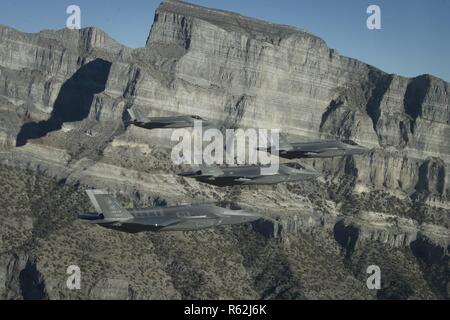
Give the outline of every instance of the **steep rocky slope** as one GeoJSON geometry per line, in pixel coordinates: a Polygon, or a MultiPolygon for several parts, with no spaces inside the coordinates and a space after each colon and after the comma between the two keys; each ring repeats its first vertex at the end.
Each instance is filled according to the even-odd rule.
{"type": "Polygon", "coordinates": [[[4,298],[331,298],[448,298],[448,268],[450,177],[450,88],[447,82],[426,74],[411,79],[389,74],[329,49],[323,40],[305,31],[176,1],[164,1],[157,10],[146,47],[132,50],[121,45],[99,29],[45,31],[28,35],[0,25],[0,155],[4,209],[1,218],[2,234],[0,269],[5,285],[0,291],[4,298]],[[170,130],[146,130],[122,125],[126,108],[137,108],[151,115],[196,114],[211,119],[223,128],[248,127],[281,128],[290,140],[302,140],[323,137],[350,138],[373,149],[368,155],[338,159],[304,161],[325,174],[319,181],[287,185],[219,189],[178,177],[174,173],[181,168],[170,163],[170,130]],[[116,192],[127,206],[230,198],[261,212],[266,218],[251,225],[181,233],[128,235],[98,228],[89,228],[75,221],[76,212],[91,210],[83,189],[97,186],[116,192]],[[81,266],[85,286],[78,292],[65,289],[65,268],[72,262],[81,266]],[[382,267],[383,289],[376,292],[367,289],[365,268],[373,263],[382,267]]]}

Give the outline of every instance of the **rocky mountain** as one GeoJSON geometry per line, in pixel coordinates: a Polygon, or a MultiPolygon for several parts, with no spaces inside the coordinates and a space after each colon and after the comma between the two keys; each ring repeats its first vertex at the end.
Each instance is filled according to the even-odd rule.
{"type": "Polygon", "coordinates": [[[450,199],[450,84],[430,75],[407,78],[387,73],[357,60],[341,56],[318,37],[297,28],[265,22],[232,13],[169,0],[158,7],[145,48],[128,49],[97,28],[49,30],[28,34],[0,25],[0,186],[2,194],[0,274],[3,280],[0,295],[4,298],[122,298],[135,299],[208,298],[318,299],[361,298],[448,299],[450,199]],[[217,188],[175,176],[180,167],[170,161],[170,130],[147,130],[123,124],[126,108],[135,108],[151,115],[194,114],[213,120],[223,128],[280,128],[290,141],[332,137],[351,139],[372,149],[368,155],[333,159],[303,161],[324,173],[318,181],[267,186],[217,188]],[[156,205],[229,198],[261,212],[265,218],[248,226],[222,227],[199,232],[127,234],[83,225],[76,220],[77,213],[92,210],[83,190],[89,187],[105,188],[116,193],[125,206],[156,205]],[[73,291],[66,289],[66,268],[73,263],[81,267],[83,288],[73,291]],[[382,270],[382,290],[368,290],[366,267],[376,264],[382,270]]]}

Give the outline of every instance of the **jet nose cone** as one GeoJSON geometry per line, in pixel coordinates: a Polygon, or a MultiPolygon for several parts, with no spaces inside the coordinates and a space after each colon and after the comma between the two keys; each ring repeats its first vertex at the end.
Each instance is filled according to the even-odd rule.
{"type": "Polygon", "coordinates": [[[322,174],[310,167],[302,166],[301,166],[301,168],[299,169],[290,168],[284,172],[288,173],[287,174],[287,181],[295,181],[300,180],[313,179],[318,177],[322,174]]]}
{"type": "Polygon", "coordinates": [[[300,180],[311,180],[316,179],[321,176],[321,173],[320,173],[316,171],[309,171],[311,172],[306,172],[300,175],[299,176],[300,180]]]}
{"type": "Polygon", "coordinates": [[[251,221],[255,221],[263,217],[259,214],[253,212],[242,210],[241,209],[240,215],[249,222],[251,221]]]}
{"type": "Polygon", "coordinates": [[[321,173],[317,171],[310,171],[309,174],[311,178],[317,178],[321,176],[321,173]]]}
{"type": "Polygon", "coordinates": [[[317,178],[322,175],[321,174],[321,173],[311,168],[307,168],[303,170],[302,174],[307,176],[311,178],[317,178]]]}
{"type": "Polygon", "coordinates": [[[351,151],[350,149],[351,154],[363,154],[369,152],[370,149],[366,147],[358,145],[356,146],[352,146],[351,151]]]}
{"type": "Polygon", "coordinates": [[[224,215],[225,217],[224,222],[227,224],[236,224],[250,222],[255,221],[263,217],[259,214],[245,210],[240,209],[242,210],[227,210],[224,215]]]}

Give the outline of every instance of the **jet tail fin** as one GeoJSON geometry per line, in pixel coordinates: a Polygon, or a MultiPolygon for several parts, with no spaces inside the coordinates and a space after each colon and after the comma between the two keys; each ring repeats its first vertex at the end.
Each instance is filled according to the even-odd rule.
{"type": "Polygon", "coordinates": [[[90,200],[99,214],[103,215],[106,219],[117,220],[124,220],[129,219],[134,217],[125,209],[124,209],[112,195],[103,190],[86,190],[87,195],[88,195],[90,200]]]}
{"type": "Polygon", "coordinates": [[[127,111],[130,117],[131,121],[145,122],[148,120],[147,117],[144,116],[141,111],[137,110],[134,110],[130,108],[126,110],[127,111]]]}

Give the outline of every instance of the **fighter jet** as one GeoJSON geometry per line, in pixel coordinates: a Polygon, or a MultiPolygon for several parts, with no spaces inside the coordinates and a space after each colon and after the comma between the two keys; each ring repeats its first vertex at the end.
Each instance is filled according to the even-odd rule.
{"type": "Polygon", "coordinates": [[[127,109],[129,117],[126,121],[126,125],[133,124],[139,127],[148,129],[163,128],[178,128],[193,127],[195,120],[206,122],[207,121],[196,115],[183,115],[179,116],[157,117],[148,117],[143,115],[139,110],[127,109]]]}
{"type": "Polygon", "coordinates": [[[290,143],[286,142],[282,143],[278,149],[274,147],[264,148],[258,148],[259,151],[266,151],[272,153],[278,150],[278,155],[283,158],[291,159],[300,158],[327,158],[343,156],[364,154],[370,150],[368,148],[361,146],[350,140],[339,141],[333,140],[320,140],[318,141],[296,143],[290,143]]]}
{"type": "Polygon", "coordinates": [[[254,185],[275,184],[283,182],[292,182],[316,178],[321,175],[313,169],[309,169],[303,166],[299,169],[295,169],[284,165],[280,165],[277,171],[273,173],[262,172],[262,168],[266,168],[269,166],[250,165],[252,166],[235,166],[229,167],[212,165],[208,166],[203,165],[201,166],[193,165],[193,170],[188,172],[178,173],[179,176],[195,178],[196,180],[221,187],[235,185],[254,185]]]}
{"type": "Polygon", "coordinates": [[[98,225],[103,227],[130,233],[134,233],[146,231],[178,231],[197,230],[222,225],[226,225],[246,223],[257,220],[262,217],[257,214],[246,211],[237,205],[220,203],[216,204],[193,204],[164,207],[160,207],[133,209],[124,209],[113,196],[102,190],[85,190],[89,198],[96,210],[96,213],[85,213],[79,214],[78,218],[84,222],[98,225]]]}

